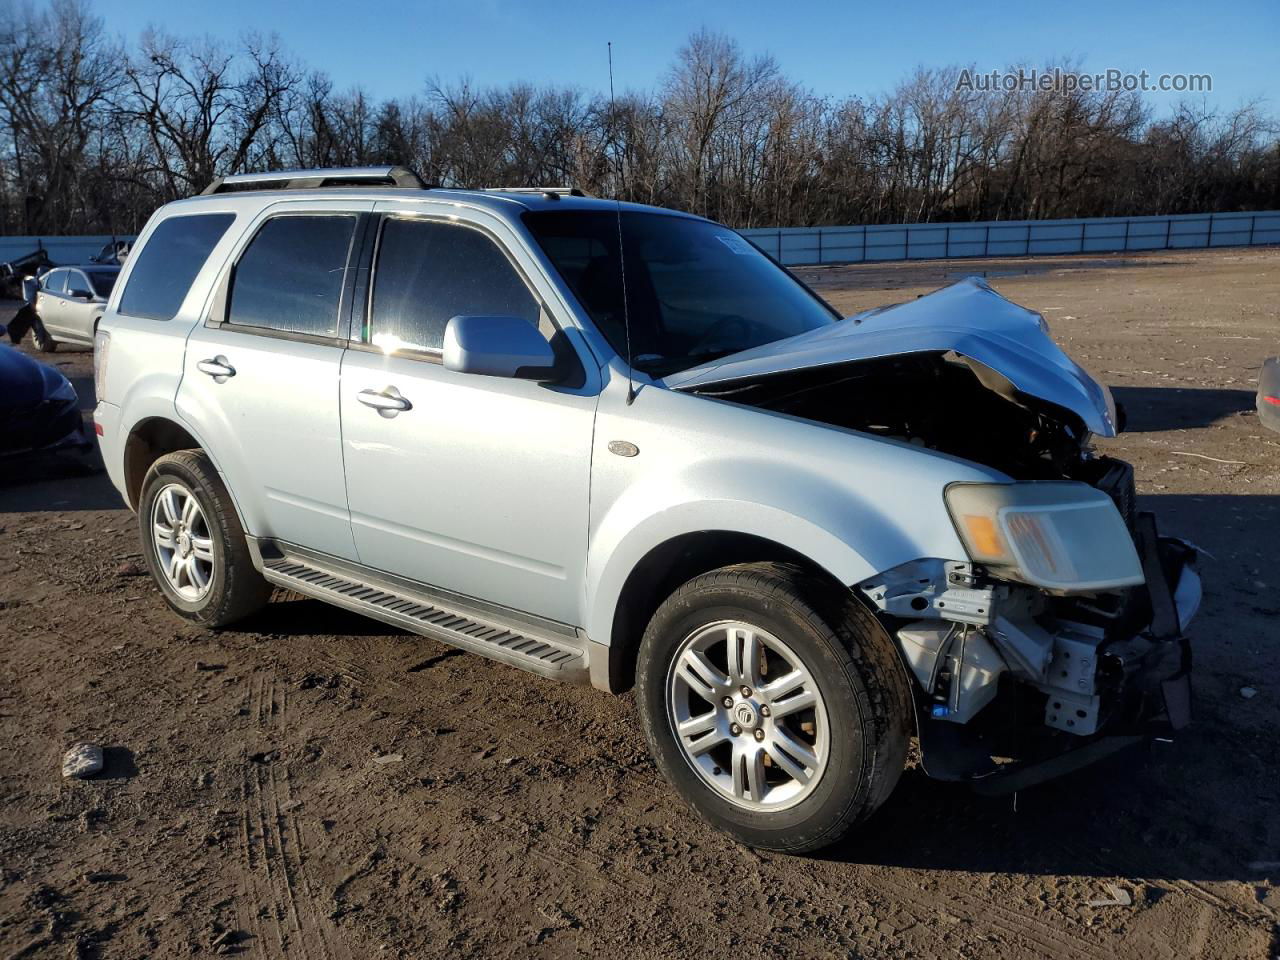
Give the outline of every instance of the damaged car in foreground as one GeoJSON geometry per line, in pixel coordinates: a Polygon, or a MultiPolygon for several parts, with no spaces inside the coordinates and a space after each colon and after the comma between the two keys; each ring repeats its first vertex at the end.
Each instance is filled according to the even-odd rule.
{"type": "Polygon", "coordinates": [[[923,766],[931,777],[972,781],[983,792],[1008,792],[1065,773],[1139,740],[1155,729],[1178,729],[1190,720],[1190,647],[1182,631],[1199,608],[1200,587],[1194,546],[1158,533],[1153,515],[1137,511],[1133,469],[1123,461],[1095,453],[1090,438],[1116,436],[1121,420],[1109,393],[1055,346],[1041,317],[1005,299],[980,278],[971,278],[912,302],[884,308],[669,379],[671,386],[924,447],[993,468],[1002,475],[991,482],[958,479],[945,487],[943,500],[966,557],[918,557],[855,584],[861,599],[881,615],[911,672],[923,766]]]}
{"type": "Polygon", "coordinates": [[[889,799],[917,736],[926,773],[992,791],[1028,786],[1189,720],[1190,648],[1183,634],[1201,599],[1194,547],[1164,535],[1136,505],[1133,470],[1092,445],[1123,426],[1109,392],[1056,347],[1042,319],[974,278],[900,305],[844,318],[737,233],[702,218],[554,189],[470,191],[429,188],[403,167],[237,175],[156,213],[126,263],[97,330],[97,432],[111,479],[137,514],[144,555],[163,597],[178,614],[210,627],[224,627],[264,606],[276,586],[314,597],[538,674],[619,693],[633,688],[648,745],[665,777],[709,821],[754,847],[803,852],[832,843],[889,799]]]}

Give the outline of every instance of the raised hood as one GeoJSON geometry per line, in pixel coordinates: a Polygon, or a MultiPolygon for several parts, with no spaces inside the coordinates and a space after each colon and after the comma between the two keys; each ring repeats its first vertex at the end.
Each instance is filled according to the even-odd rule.
{"type": "Polygon", "coordinates": [[[971,277],[910,302],[862,313],[835,324],[738,353],[668,376],[663,382],[672,389],[695,392],[761,382],[775,376],[909,354],[953,354],[967,364],[984,385],[1016,402],[1020,395],[1037,398],[1075,413],[1091,433],[1106,437],[1117,435],[1116,412],[1110,392],[1067,356],[1050,337],[1041,316],[1006,299],[981,278],[971,277]]]}

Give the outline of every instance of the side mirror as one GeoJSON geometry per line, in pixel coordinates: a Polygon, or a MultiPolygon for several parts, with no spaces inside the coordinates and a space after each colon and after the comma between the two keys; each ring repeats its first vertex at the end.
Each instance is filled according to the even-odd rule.
{"type": "Polygon", "coordinates": [[[92,299],[92,294],[90,291],[82,289],[72,289],[68,291],[68,296],[75,299],[81,299],[85,300],[92,299]]]}
{"type": "Polygon", "coordinates": [[[443,350],[443,361],[445,368],[456,372],[542,381],[557,379],[556,355],[550,343],[527,319],[511,316],[466,315],[450,318],[445,331],[443,350]]]}

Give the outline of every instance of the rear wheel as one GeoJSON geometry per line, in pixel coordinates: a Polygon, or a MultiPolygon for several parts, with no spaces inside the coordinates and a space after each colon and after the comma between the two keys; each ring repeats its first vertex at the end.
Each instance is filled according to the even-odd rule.
{"type": "Polygon", "coordinates": [[[788,564],[749,564],[720,569],[693,579],[674,593],[655,614],[642,641],[637,668],[637,699],[650,749],[664,775],[703,817],[753,847],[792,852],[813,850],[833,843],[887,800],[903,769],[910,735],[911,705],[906,679],[888,634],[851,594],[788,564]]]}
{"type": "Polygon", "coordinates": [[[188,450],[164,455],[152,465],[143,483],[138,513],[144,556],[166,602],[182,617],[212,627],[225,626],[260,609],[269,599],[271,588],[254,567],[242,529],[228,494],[210,461],[200,451],[188,450]]]}
{"type": "Polygon", "coordinates": [[[33,341],[38,350],[42,352],[49,353],[55,352],[60,344],[50,336],[40,320],[37,318],[32,321],[31,330],[33,341]]]}

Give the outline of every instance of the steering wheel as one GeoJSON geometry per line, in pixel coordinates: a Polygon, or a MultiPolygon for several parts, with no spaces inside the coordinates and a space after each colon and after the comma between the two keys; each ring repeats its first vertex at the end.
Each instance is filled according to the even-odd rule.
{"type": "Polygon", "coordinates": [[[736,342],[744,349],[749,340],[751,323],[741,315],[731,314],[720,316],[691,346],[688,352],[692,356],[702,352],[709,353],[734,347],[734,338],[723,336],[733,329],[737,333],[736,342]],[[721,338],[721,344],[717,344],[717,338],[721,338]]]}

